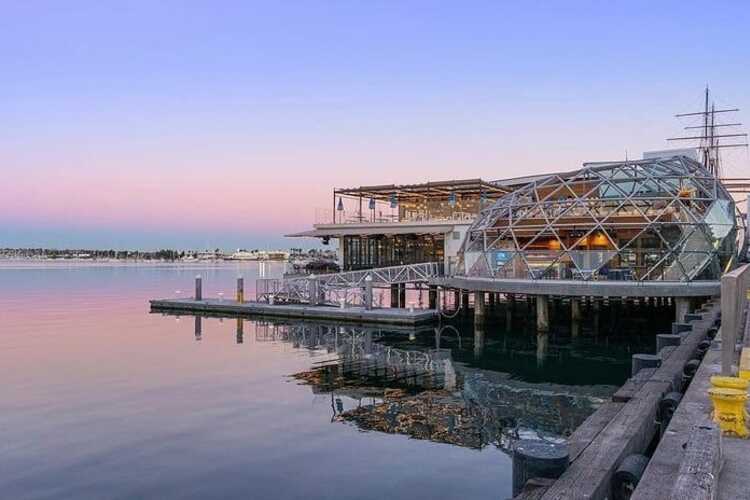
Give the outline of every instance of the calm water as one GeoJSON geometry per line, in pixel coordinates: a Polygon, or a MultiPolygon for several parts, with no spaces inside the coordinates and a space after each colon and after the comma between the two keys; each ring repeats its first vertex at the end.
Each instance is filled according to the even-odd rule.
{"type": "MultiPolygon", "coordinates": [[[[466,328],[425,329],[421,331],[387,331],[328,324],[270,322],[151,314],[148,307],[149,298],[188,295],[194,275],[204,275],[204,295],[231,297],[235,276],[241,272],[250,286],[257,276],[257,264],[205,266],[6,265],[0,265],[0,395],[0,497],[9,499],[166,498],[507,498],[511,490],[511,462],[506,449],[514,438],[528,435],[557,440],[570,432],[627,377],[630,352],[649,339],[582,336],[573,343],[564,332],[542,347],[519,325],[511,335],[494,326],[478,334],[466,328]]],[[[266,269],[269,276],[283,272],[277,264],[266,269]]]]}

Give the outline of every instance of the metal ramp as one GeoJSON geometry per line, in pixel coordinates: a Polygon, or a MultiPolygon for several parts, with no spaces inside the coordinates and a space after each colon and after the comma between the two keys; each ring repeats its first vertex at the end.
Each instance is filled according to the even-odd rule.
{"type": "Polygon", "coordinates": [[[364,270],[281,279],[256,279],[256,297],[259,302],[276,303],[300,303],[336,305],[364,305],[367,287],[384,288],[395,284],[418,283],[427,283],[430,279],[442,276],[442,264],[431,262],[387,267],[364,270]]]}

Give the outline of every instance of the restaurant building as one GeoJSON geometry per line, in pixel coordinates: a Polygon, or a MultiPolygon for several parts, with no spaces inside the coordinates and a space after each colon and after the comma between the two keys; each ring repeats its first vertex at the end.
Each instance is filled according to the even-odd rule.
{"type": "Polygon", "coordinates": [[[468,229],[482,209],[490,206],[498,199],[511,191],[511,187],[478,179],[465,179],[414,184],[365,186],[353,188],[338,188],[333,190],[331,208],[317,211],[313,230],[287,235],[293,237],[317,237],[327,244],[332,238],[338,242],[339,264],[343,270],[356,270],[428,262],[441,262],[448,271],[456,267],[458,254],[468,229]]]}

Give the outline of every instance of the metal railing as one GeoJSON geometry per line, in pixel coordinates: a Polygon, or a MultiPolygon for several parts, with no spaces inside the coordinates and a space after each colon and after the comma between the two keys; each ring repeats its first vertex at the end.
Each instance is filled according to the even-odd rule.
{"type": "Polygon", "coordinates": [[[477,214],[473,212],[461,211],[457,210],[450,213],[410,212],[401,215],[397,210],[393,212],[387,211],[380,211],[376,213],[366,210],[361,213],[357,210],[348,210],[334,211],[330,209],[318,209],[315,213],[314,224],[319,225],[362,224],[383,224],[406,223],[461,223],[466,224],[474,221],[477,214]]]}
{"type": "Polygon", "coordinates": [[[337,305],[364,305],[367,286],[384,287],[396,284],[415,283],[425,283],[432,279],[443,275],[443,264],[432,262],[387,267],[364,270],[282,279],[257,279],[256,284],[256,301],[271,303],[307,303],[337,305]]]}

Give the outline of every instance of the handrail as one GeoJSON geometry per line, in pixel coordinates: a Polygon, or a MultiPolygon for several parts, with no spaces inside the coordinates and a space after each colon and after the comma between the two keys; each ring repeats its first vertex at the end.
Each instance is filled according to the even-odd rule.
{"type": "Polygon", "coordinates": [[[354,303],[362,303],[364,299],[362,291],[369,285],[382,286],[407,283],[424,283],[443,274],[443,267],[441,263],[431,262],[427,263],[410,264],[338,273],[315,275],[285,279],[260,279],[256,281],[256,300],[269,302],[273,299],[295,302],[324,303],[338,305],[343,298],[345,304],[354,303]]]}

